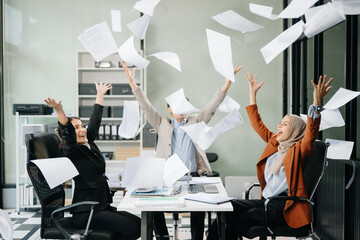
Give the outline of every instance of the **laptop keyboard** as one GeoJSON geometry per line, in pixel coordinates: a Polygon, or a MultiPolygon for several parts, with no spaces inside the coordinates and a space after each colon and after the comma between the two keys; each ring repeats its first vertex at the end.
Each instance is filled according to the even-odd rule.
{"type": "Polygon", "coordinates": [[[196,184],[192,184],[194,185],[189,185],[189,189],[188,192],[192,194],[199,193],[199,192],[214,193],[218,193],[218,189],[217,189],[216,185],[208,185],[196,184]]]}

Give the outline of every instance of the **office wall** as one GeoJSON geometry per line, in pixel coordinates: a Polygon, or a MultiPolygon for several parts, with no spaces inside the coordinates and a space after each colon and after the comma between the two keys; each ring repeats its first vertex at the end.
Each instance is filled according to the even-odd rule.
{"type": "MultiPolygon", "coordinates": [[[[192,103],[197,107],[204,107],[211,98],[217,88],[221,87],[224,82],[223,77],[215,71],[209,56],[205,30],[207,28],[231,36],[234,65],[243,65],[244,69],[236,76],[236,83],[231,86],[228,94],[242,105],[240,111],[245,120],[244,124],[220,136],[208,150],[219,153],[219,161],[212,166],[223,175],[255,175],[255,163],[260,155],[260,151],[265,145],[251,128],[244,108],[249,102],[248,86],[244,76],[247,71],[257,74],[260,81],[265,80],[265,84],[259,93],[258,103],[265,122],[273,131],[282,117],[281,111],[282,107],[282,55],[266,65],[259,50],[282,31],[282,20],[272,21],[250,14],[247,1],[230,0],[223,2],[213,0],[201,1],[182,0],[184,1],[168,0],[160,2],[150,23],[146,37],[146,55],[162,51],[176,52],[180,58],[182,69],[181,73],[155,58],[148,58],[151,62],[146,71],[148,97],[161,114],[167,114],[164,97],[182,87],[192,103]],[[228,9],[232,9],[248,19],[267,27],[259,32],[243,34],[226,28],[213,21],[211,17],[228,9]]],[[[5,161],[6,183],[15,183],[15,118],[12,114],[12,103],[42,103],[43,98],[49,96],[63,100],[64,110],[68,113],[76,112],[75,106],[76,74],[75,52],[84,49],[77,38],[85,29],[105,20],[110,25],[110,9],[121,9],[123,33],[112,33],[119,46],[132,35],[125,24],[137,18],[140,14],[132,8],[136,1],[126,1],[112,0],[104,1],[82,0],[72,1],[36,0],[24,1],[6,0],[5,5],[5,55],[4,73],[5,77],[5,161]]],[[[280,12],[282,3],[278,1],[269,1],[263,0],[251,2],[274,6],[274,13],[280,12]]],[[[218,112],[208,125],[212,126],[226,115],[218,112]]]]}

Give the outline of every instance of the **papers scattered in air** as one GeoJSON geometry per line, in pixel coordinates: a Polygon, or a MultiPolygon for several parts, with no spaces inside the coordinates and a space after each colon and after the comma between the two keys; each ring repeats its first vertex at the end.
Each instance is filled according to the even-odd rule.
{"type": "Polygon", "coordinates": [[[232,54],[230,37],[211,30],[210,29],[206,29],[207,38],[210,56],[216,71],[226,78],[234,82],[235,82],[234,70],[233,69],[232,54]]]}
{"type": "Polygon", "coordinates": [[[192,140],[194,142],[203,150],[205,150],[210,147],[210,146],[220,134],[231,129],[232,128],[243,123],[243,119],[238,111],[236,109],[232,111],[224,118],[213,127],[207,126],[203,121],[192,125],[182,127],[183,129],[189,136],[192,140]]]}
{"type": "MultiPolygon", "coordinates": [[[[345,125],[344,119],[343,118],[339,110],[337,109],[325,109],[325,110],[321,112],[321,119],[319,131],[321,131],[325,130],[329,128],[336,127],[341,127],[345,125]]],[[[307,120],[307,115],[301,114],[302,119],[306,122],[307,120]]]]}
{"type": "Polygon", "coordinates": [[[150,17],[146,15],[143,15],[143,16],[127,24],[128,27],[133,34],[140,39],[144,39],[150,21],[150,17]]]}
{"type": "Polygon", "coordinates": [[[97,24],[90,28],[85,30],[78,38],[85,48],[93,57],[96,61],[100,61],[104,58],[112,54],[117,52],[117,46],[112,35],[110,30],[105,20],[103,23],[97,24]]]}
{"type": "Polygon", "coordinates": [[[251,3],[250,2],[249,7],[250,12],[251,12],[257,15],[273,20],[278,19],[278,16],[273,14],[272,13],[273,8],[268,6],[265,6],[251,3]]]}
{"type": "Polygon", "coordinates": [[[353,91],[343,88],[339,88],[339,89],[333,96],[324,106],[325,109],[336,109],[344,105],[353,99],[359,96],[360,94],[360,92],[353,91]]]}
{"type": "Polygon", "coordinates": [[[212,18],[220,24],[228,28],[239,31],[243,33],[256,31],[265,27],[262,26],[254,23],[243,17],[237,13],[232,10],[228,10],[212,17],[212,18]]]}
{"type": "Polygon", "coordinates": [[[145,59],[141,56],[139,54],[136,50],[134,46],[134,38],[132,35],[118,50],[118,52],[123,61],[124,61],[128,64],[134,65],[141,68],[145,68],[148,66],[149,62],[149,61],[145,59]]]}
{"type": "Polygon", "coordinates": [[[360,14],[360,2],[359,0],[357,1],[337,1],[333,0],[332,3],[337,9],[340,8],[342,9],[345,15],[356,15],[360,14]]]}
{"type": "Polygon", "coordinates": [[[331,159],[348,160],[350,159],[354,144],[355,143],[350,141],[346,141],[331,139],[326,139],[325,142],[329,142],[330,143],[330,147],[329,145],[327,153],[327,158],[331,159]]]}
{"type": "Polygon", "coordinates": [[[216,111],[225,112],[230,112],[235,109],[238,110],[240,109],[240,105],[233,99],[229,96],[227,94],[223,101],[218,107],[216,110],[216,111]]]}
{"type": "Polygon", "coordinates": [[[11,219],[7,212],[1,209],[0,210],[0,233],[3,239],[6,240],[12,240],[14,231],[13,228],[13,224],[11,221],[11,219]]]}
{"type": "Polygon", "coordinates": [[[185,97],[183,88],[180,89],[169,96],[165,98],[166,101],[170,106],[174,114],[189,114],[200,111],[198,110],[200,109],[195,108],[185,97]]]}
{"type": "Polygon", "coordinates": [[[164,180],[164,185],[168,187],[172,187],[175,182],[186,174],[189,170],[178,156],[176,153],[169,158],[165,161],[164,180]]]}
{"type": "Polygon", "coordinates": [[[153,16],[153,13],[156,6],[160,1],[161,0],[143,0],[136,2],[136,4],[132,7],[135,9],[149,16],[153,16]]]}
{"type": "Polygon", "coordinates": [[[304,34],[309,38],[319,33],[324,31],[329,28],[345,20],[345,16],[341,8],[337,8],[330,2],[325,5],[322,5],[317,7],[311,8],[305,13],[306,23],[304,26],[304,34]]]}
{"type": "Polygon", "coordinates": [[[125,99],[124,104],[123,113],[123,117],[119,128],[118,133],[120,137],[128,139],[136,137],[140,132],[144,126],[145,124],[139,128],[140,122],[140,118],[139,103],[136,101],[126,101],[125,99]]]}
{"type": "Polygon", "coordinates": [[[50,188],[52,189],[57,186],[78,175],[79,173],[73,163],[69,159],[65,157],[60,157],[62,158],[54,158],[44,159],[32,160],[33,163],[36,164],[44,176],[50,188]]]}
{"type": "Polygon", "coordinates": [[[180,72],[181,72],[181,69],[180,62],[179,58],[177,54],[172,52],[157,52],[159,53],[155,53],[148,56],[149,57],[153,56],[165,62],[170,65],[176,69],[180,72]]]}
{"type": "Polygon", "coordinates": [[[297,22],[297,23],[286,30],[279,35],[260,50],[267,64],[269,63],[278,55],[288,47],[299,38],[303,31],[304,22],[302,21],[297,22]]]}
{"type": "Polygon", "coordinates": [[[191,194],[185,197],[186,200],[198,201],[201,202],[213,204],[220,204],[228,202],[234,199],[225,195],[217,194],[210,194],[202,193],[199,193],[195,194],[191,194]]]}
{"type": "Polygon", "coordinates": [[[119,10],[111,10],[112,27],[112,31],[115,32],[120,32],[122,31],[121,26],[121,11],[119,10]]]}

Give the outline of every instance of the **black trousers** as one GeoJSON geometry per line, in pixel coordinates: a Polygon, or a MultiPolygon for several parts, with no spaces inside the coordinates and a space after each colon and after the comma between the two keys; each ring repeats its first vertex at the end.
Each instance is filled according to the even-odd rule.
{"type": "MultiPolygon", "coordinates": [[[[226,212],[226,240],[237,240],[238,238],[242,239],[243,233],[253,226],[261,225],[265,226],[265,215],[264,200],[233,200],[232,203],[234,210],[233,212],[226,212]]],[[[287,225],[283,215],[283,211],[285,206],[285,202],[283,201],[274,200],[269,203],[268,208],[268,226],[282,226],[287,225]]],[[[209,228],[208,236],[207,240],[216,240],[220,239],[218,232],[217,218],[209,228]]]]}
{"type": "MultiPolygon", "coordinates": [[[[119,237],[126,239],[132,239],[134,240],[139,238],[141,234],[141,219],[134,215],[127,212],[121,211],[116,211],[116,208],[108,207],[107,209],[94,212],[90,226],[90,229],[95,230],[110,230],[116,233],[119,237]]],[[[73,213],[73,221],[76,226],[80,228],[85,228],[89,217],[89,212],[84,213],[73,213]]]]}
{"type": "MultiPolygon", "coordinates": [[[[191,230],[191,239],[194,240],[203,240],[204,230],[204,226],[205,212],[191,212],[190,216],[191,230]]],[[[158,240],[163,239],[169,239],[168,237],[164,237],[169,235],[165,220],[164,213],[160,212],[154,212],[154,230],[156,235],[160,237],[157,238],[158,240]]]]}

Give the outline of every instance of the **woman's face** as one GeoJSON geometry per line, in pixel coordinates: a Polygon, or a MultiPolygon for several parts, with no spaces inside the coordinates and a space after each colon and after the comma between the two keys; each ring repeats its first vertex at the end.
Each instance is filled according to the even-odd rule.
{"type": "Polygon", "coordinates": [[[81,121],[82,120],[77,119],[73,119],[71,122],[75,129],[77,138],[76,141],[79,144],[84,144],[88,142],[87,135],[87,131],[81,121]]]}
{"type": "Polygon", "coordinates": [[[287,140],[290,134],[290,118],[289,116],[285,116],[279,124],[277,129],[278,133],[276,140],[278,141],[282,141],[287,140]]]}

